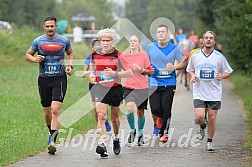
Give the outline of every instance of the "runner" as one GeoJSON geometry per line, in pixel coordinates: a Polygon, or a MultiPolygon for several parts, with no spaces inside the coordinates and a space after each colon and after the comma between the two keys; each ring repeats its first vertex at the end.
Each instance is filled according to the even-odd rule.
{"type": "Polygon", "coordinates": [[[154,129],[153,134],[157,135],[160,134],[160,141],[167,142],[168,140],[168,133],[170,125],[171,118],[171,114],[173,99],[176,88],[176,75],[174,70],[178,70],[184,68],[188,63],[183,59],[183,55],[180,48],[168,41],[169,37],[168,28],[166,25],[159,25],[157,28],[157,37],[158,41],[150,44],[147,46],[146,50],[149,56],[152,66],[155,70],[154,74],[149,75],[150,99],[150,105],[154,123],[154,129]],[[179,60],[178,69],[177,66],[173,66],[175,60],[179,60]],[[172,66],[172,71],[170,71],[166,68],[169,67],[172,66]],[[159,132],[158,127],[160,130],[159,132]]]}
{"type": "Polygon", "coordinates": [[[45,33],[45,35],[40,36],[34,40],[28,51],[26,52],[25,59],[30,62],[39,63],[39,73],[38,84],[40,97],[44,112],[45,121],[50,132],[50,135],[48,139],[48,149],[50,154],[55,154],[56,150],[56,140],[60,126],[59,120],[60,110],[62,104],[66,93],[67,87],[67,78],[66,73],[70,76],[72,75],[73,65],[72,67],[73,62],[74,54],[71,47],[70,42],[66,37],[56,34],[57,24],[57,20],[54,16],[45,17],[43,26],[45,33]],[[64,52],[66,52],[68,56],[68,64],[66,67],[64,64],[64,52]],[[37,56],[34,55],[38,52],[37,56]]]}
{"type": "MultiPolygon", "coordinates": [[[[188,61],[190,53],[194,48],[195,47],[193,42],[187,38],[183,40],[179,43],[179,46],[184,56],[184,59],[188,61]]],[[[190,88],[190,80],[189,75],[186,71],[186,67],[184,67],[182,71],[184,78],[184,85],[187,89],[189,92],[190,88]]]]}
{"type": "Polygon", "coordinates": [[[127,62],[121,57],[121,53],[112,46],[116,40],[116,31],[113,29],[103,29],[98,32],[98,37],[101,43],[101,49],[93,51],[91,60],[90,71],[90,82],[95,78],[97,84],[94,85],[92,89],[95,89],[95,96],[96,108],[98,115],[98,121],[97,126],[100,137],[98,147],[97,145],[96,152],[102,157],[108,157],[105,141],[106,142],[107,139],[105,127],[105,121],[107,117],[107,111],[109,104],[111,107],[111,119],[113,127],[114,132],[113,139],[113,151],[117,156],[121,150],[119,138],[119,133],[120,123],[119,116],[120,110],[119,106],[123,98],[123,90],[121,84],[121,77],[132,77],[132,72],[127,62]],[[96,74],[94,76],[94,69],[96,70],[96,74]],[[121,71],[122,68],[125,71],[121,71]]]}
{"type": "Polygon", "coordinates": [[[206,124],[204,120],[205,114],[205,110],[207,107],[208,117],[208,137],[206,147],[206,151],[212,151],[214,150],[212,142],[214,135],[216,127],[216,122],[217,112],[221,107],[222,87],[221,80],[229,77],[233,71],[224,56],[219,52],[214,49],[216,42],[216,35],[212,31],[208,31],[203,34],[204,44],[204,48],[196,52],[192,55],[188,65],[187,70],[191,76],[191,81],[193,84],[193,94],[195,113],[196,117],[196,121],[200,126],[199,134],[204,138],[205,134],[204,129],[206,128],[206,124]]]}
{"type": "MultiPolygon", "coordinates": [[[[98,117],[97,112],[95,108],[95,93],[94,88],[92,91],[92,88],[94,84],[94,83],[89,82],[89,89],[94,108],[93,112],[95,117],[96,122],[98,122],[98,117]]],[[[84,64],[83,75],[82,73],[83,78],[86,78],[84,77],[89,76],[89,72],[90,60],[92,56],[92,53],[88,55],[85,60],[84,64]]],[[[100,42],[98,38],[94,38],[92,41],[92,49],[94,50],[98,50],[96,49],[100,48],[100,42]]],[[[107,132],[111,131],[111,127],[108,121],[108,119],[106,119],[105,124],[106,130],[107,132]]]]}
{"type": "Polygon", "coordinates": [[[128,122],[130,127],[130,132],[128,140],[129,143],[135,142],[134,141],[136,135],[135,122],[134,114],[135,106],[137,107],[138,123],[138,139],[137,143],[139,146],[143,144],[143,132],[145,121],[144,110],[147,109],[148,97],[148,81],[145,75],[147,75],[151,73],[153,73],[150,63],[148,55],[141,49],[140,38],[135,35],[133,35],[130,39],[130,51],[123,54],[122,55],[127,61],[133,69],[133,77],[125,79],[124,90],[124,98],[126,103],[127,117],[128,122]]]}
{"type": "MultiPolygon", "coordinates": [[[[196,45],[197,47],[191,51],[189,57],[188,62],[190,59],[191,55],[197,51],[200,51],[198,50],[203,49],[204,45],[203,41],[204,41],[203,37],[200,37],[198,41],[197,43],[196,41],[196,45]]],[[[205,121],[206,125],[208,125],[207,114],[207,108],[205,111],[205,121]]],[[[195,117],[193,121],[196,125],[197,124],[196,119],[195,117]]],[[[199,136],[198,139],[202,140],[203,139],[202,136],[199,136]]]]}

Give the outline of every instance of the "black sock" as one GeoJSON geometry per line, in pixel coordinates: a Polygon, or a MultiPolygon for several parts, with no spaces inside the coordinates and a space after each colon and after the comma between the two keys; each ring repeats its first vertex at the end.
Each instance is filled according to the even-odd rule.
{"type": "Polygon", "coordinates": [[[206,127],[206,124],[205,123],[202,125],[199,126],[203,129],[207,128],[206,127]]]}
{"type": "Polygon", "coordinates": [[[56,142],[57,137],[58,133],[58,130],[51,130],[51,142],[52,140],[55,144],[56,142]]]}
{"type": "Polygon", "coordinates": [[[212,142],[212,139],[209,139],[208,137],[207,142],[212,142]]]}
{"type": "Polygon", "coordinates": [[[51,125],[47,125],[49,132],[50,134],[51,132],[51,125]]]}

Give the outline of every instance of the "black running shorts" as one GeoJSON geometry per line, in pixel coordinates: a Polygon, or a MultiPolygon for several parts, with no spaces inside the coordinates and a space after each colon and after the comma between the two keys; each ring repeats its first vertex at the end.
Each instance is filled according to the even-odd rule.
{"type": "Polygon", "coordinates": [[[40,97],[42,106],[45,107],[50,107],[52,101],[57,101],[62,103],[64,99],[66,93],[67,87],[67,77],[66,75],[62,75],[62,76],[41,77],[38,78],[38,84],[40,97]]]}
{"type": "Polygon", "coordinates": [[[99,85],[101,84],[96,84],[92,87],[95,89],[95,102],[101,102],[107,104],[111,106],[115,106],[116,107],[120,105],[123,99],[123,89],[121,85],[118,85],[114,87],[106,87],[99,85]]]}

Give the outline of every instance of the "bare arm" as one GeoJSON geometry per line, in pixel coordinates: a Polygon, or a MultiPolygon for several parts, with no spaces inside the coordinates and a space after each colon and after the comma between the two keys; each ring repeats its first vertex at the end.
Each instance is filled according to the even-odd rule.
{"type": "Polygon", "coordinates": [[[178,63],[180,64],[174,65],[172,63],[168,63],[166,67],[167,67],[169,71],[179,70],[183,69],[187,66],[188,62],[187,63],[186,59],[184,59],[180,62],[178,63]]]}
{"type": "Polygon", "coordinates": [[[70,77],[72,74],[73,66],[74,54],[72,48],[71,48],[66,51],[68,58],[68,64],[66,68],[66,72],[70,77]]]}
{"type": "Polygon", "coordinates": [[[128,69],[127,70],[118,72],[118,76],[125,78],[129,78],[133,76],[133,73],[131,69],[130,68],[128,69]]]}
{"type": "Polygon", "coordinates": [[[154,72],[154,68],[151,67],[150,69],[143,69],[136,64],[133,64],[133,67],[135,71],[137,71],[143,75],[147,75],[155,73],[154,72]]]}
{"type": "Polygon", "coordinates": [[[110,76],[115,76],[115,77],[119,76],[125,78],[129,78],[133,76],[133,73],[131,69],[129,67],[127,70],[123,71],[114,71],[110,68],[108,68],[103,71],[105,71],[105,75],[110,76]]]}
{"type": "Polygon", "coordinates": [[[222,74],[221,73],[217,73],[216,75],[216,79],[219,80],[229,78],[231,75],[231,73],[228,73],[226,72],[222,74]]]}
{"type": "Polygon", "coordinates": [[[26,61],[36,63],[40,63],[42,60],[43,62],[44,56],[40,55],[35,56],[33,55],[37,52],[33,52],[35,51],[29,49],[26,53],[25,58],[26,61]]]}
{"type": "Polygon", "coordinates": [[[95,77],[94,73],[95,69],[95,62],[92,62],[92,60],[90,61],[89,72],[89,81],[90,83],[94,83],[95,81],[95,77]]]}
{"type": "Polygon", "coordinates": [[[68,66],[72,66],[73,65],[74,55],[72,48],[70,48],[70,49],[66,51],[68,58],[68,66]]]}
{"type": "Polygon", "coordinates": [[[89,70],[89,65],[86,65],[85,63],[83,71],[82,76],[84,79],[87,75],[88,77],[90,73],[91,72],[87,70],[89,70]]]}
{"type": "Polygon", "coordinates": [[[196,82],[198,78],[196,76],[194,71],[189,71],[189,73],[191,77],[190,83],[195,83],[196,82]]]}

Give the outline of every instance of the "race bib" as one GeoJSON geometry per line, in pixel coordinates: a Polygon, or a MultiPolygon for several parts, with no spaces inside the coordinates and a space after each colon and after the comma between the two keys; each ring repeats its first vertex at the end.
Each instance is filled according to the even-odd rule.
{"type": "Polygon", "coordinates": [[[114,77],[112,76],[107,76],[103,73],[105,72],[100,72],[98,73],[99,83],[112,82],[114,82],[114,77]]]}
{"type": "Polygon", "coordinates": [[[158,78],[169,78],[170,76],[170,71],[167,70],[169,69],[164,68],[162,69],[158,69],[157,79],[158,78]]]}
{"type": "Polygon", "coordinates": [[[200,79],[206,79],[207,80],[214,79],[214,70],[200,70],[200,79]]]}
{"type": "Polygon", "coordinates": [[[60,63],[58,62],[54,63],[46,63],[44,64],[44,68],[45,74],[59,74],[60,72],[60,63]]]}

